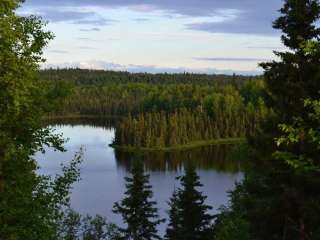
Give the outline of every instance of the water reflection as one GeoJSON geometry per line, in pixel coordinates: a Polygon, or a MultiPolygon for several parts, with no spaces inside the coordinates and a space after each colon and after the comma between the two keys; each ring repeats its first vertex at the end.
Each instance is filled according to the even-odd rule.
{"type": "MultiPolygon", "coordinates": [[[[112,209],[113,203],[122,199],[125,188],[125,184],[124,179],[127,175],[133,159],[138,156],[126,152],[116,151],[109,146],[114,137],[114,130],[110,121],[101,119],[90,123],[86,120],[75,119],[64,126],[65,122],[56,122],[53,126],[57,133],[63,133],[64,137],[70,139],[65,145],[67,152],[61,153],[48,148],[46,154],[39,153],[35,156],[40,166],[39,173],[49,175],[54,175],[61,171],[60,163],[66,163],[71,160],[75,153],[83,146],[85,150],[81,167],[81,181],[74,184],[71,197],[71,207],[80,213],[93,215],[98,214],[106,216],[110,221],[121,225],[122,222],[120,216],[113,214],[112,209]]],[[[143,154],[139,157],[143,158],[147,172],[150,174],[150,182],[153,187],[154,197],[158,204],[159,212],[162,217],[167,217],[166,211],[168,208],[167,202],[178,183],[175,178],[180,175],[187,161],[193,161],[196,167],[202,183],[204,185],[201,190],[208,196],[206,203],[214,208],[212,213],[216,213],[218,208],[223,204],[228,204],[228,191],[233,189],[236,181],[240,181],[242,177],[241,165],[238,161],[229,159],[229,154],[232,150],[233,146],[229,145],[220,145],[200,148],[189,151],[170,153],[153,152],[143,154]]],[[[162,224],[159,229],[162,234],[166,226],[162,224]]]]}
{"type": "MultiPolygon", "coordinates": [[[[231,156],[235,146],[230,144],[222,144],[220,145],[216,145],[201,147],[189,150],[170,152],[146,152],[138,154],[139,155],[119,150],[114,150],[114,153],[117,167],[127,171],[131,168],[131,161],[138,157],[143,160],[147,171],[172,171],[181,172],[184,166],[187,162],[191,162],[200,170],[214,170],[218,172],[239,173],[243,171],[241,162],[231,156]]],[[[105,130],[106,134],[105,141],[101,140],[101,133],[95,132],[94,135],[100,135],[100,139],[94,139],[89,143],[96,146],[99,144],[106,148],[110,149],[107,145],[112,142],[114,134],[113,132],[119,118],[93,118],[95,117],[79,118],[61,118],[48,120],[46,124],[51,126],[55,129],[59,130],[64,129],[81,128],[78,133],[77,131],[71,132],[68,130],[60,131],[65,137],[70,134],[73,142],[80,140],[78,148],[82,142],[85,147],[88,147],[88,136],[85,136],[86,140],[81,135],[86,134],[87,129],[92,132],[90,129],[105,130]]]]}
{"type": "Polygon", "coordinates": [[[54,118],[49,118],[44,121],[44,125],[48,126],[48,125],[52,126],[56,128],[62,127],[67,125],[68,126],[74,127],[79,126],[86,126],[96,128],[113,129],[116,125],[117,121],[119,121],[119,118],[113,117],[115,118],[102,118],[92,117],[88,116],[89,117],[68,117],[58,118],[60,117],[54,118]]]}
{"type": "Polygon", "coordinates": [[[116,157],[118,166],[129,170],[131,166],[132,159],[139,157],[143,159],[145,166],[146,171],[174,171],[181,172],[187,162],[191,162],[200,170],[214,170],[218,172],[238,173],[242,171],[240,162],[230,158],[230,154],[233,150],[234,146],[225,144],[226,145],[217,145],[202,147],[190,150],[185,151],[173,152],[149,152],[140,154],[137,156],[134,154],[117,150],[115,152],[116,157]]]}

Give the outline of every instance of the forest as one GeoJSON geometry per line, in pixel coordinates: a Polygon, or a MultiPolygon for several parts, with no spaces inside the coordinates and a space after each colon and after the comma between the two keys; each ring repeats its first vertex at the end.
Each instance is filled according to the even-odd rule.
{"type": "Polygon", "coordinates": [[[243,138],[247,135],[253,134],[259,123],[263,118],[266,112],[263,105],[257,109],[253,108],[247,108],[235,105],[227,113],[218,106],[219,109],[215,109],[216,118],[210,117],[206,111],[197,110],[192,112],[185,109],[182,109],[176,112],[168,114],[164,112],[159,113],[155,112],[144,114],[140,114],[134,118],[130,116],[121,122],[116,129],[116,136],[113,144],[116,146],[125,146],[143,148],[147,149],[154,148],[159,149],[184,145],[200,143],[204,143],[216,140],[217,142],[222,139],[227,139],[230,141],[243,138]]]}
{"type": "Polygon", "coordinates": [[[45,29],[45,22],[36,16],[18,16],[17,9],[25,2],[21,0],[0,1],[0,240],[99,240],[152,240],[156,239],[181,240],[320,240],[320,174],[320,97],[320,2],[316,0],[285,0],[273,24],[274,28],[281,31],[281,40],[287,50],[274,52],[278,59],[260,64],[264,71],[263,79],[185,74],[161,74],[157,75],[120,73],[83,70],[57,70],[39,71],[43,58],[43,50],[53,38],[53,34],[45,29]],[[123,226],[116,226],[100,216],[84,216],[70,209],[70,194],[74,183],[80,180],[80,166],[84,155],[81,148],[68,165],[63,165],[60,173],[55,176],[38,175],[39,166],[34,157],[35,152],[45,152],[45,146],[64,152],[64,139],[43,124],[49,116],[76,114],[119,115],[124,119],[116,140],[124,144],[151,146],[165,146],[169,144],[181,144],[201,138],[246,136],[247,146],[246,170],[243,179],[229,195],[229,204],[220,208],[219,213],[214,215],[208,212],[213,208],[205,203],[206,196],[201,190],[203,186],[194,165],[188,164],[181,175],[176,180],[179,184],[168,201],[167,226],[164,236],[160,236],[156,227],[165,221],[158,213],[152,187],[139,155],[132,162],[129,176],[125,176],[125,190],[123,199],[114,204],[112,211],[123,219],[123,226]],[[105,78],[105,74],[113,74],[115,82],[124,75],[124,83],[119,84],[105,78]],[[150,126],[152,121],[159,122],[160,126],[150,126]],[[82,73],[87,73],[87,80],[82,80],[82,73]],[[202,78],[197,85],[192,79],[202,78]],[[133,128],[140,134],[132,135],[133,128]],[[168,85],[162,82],[168,77],[168,85]],[[221,82],[210,79],[221,78],[221,82]],[[142,140],[142,134],[149,136],[142,140]]]}
{"type": "Polygon", "coordinates": [[[50,91],[53,99],[64,96],[66,96],[61,106],[52,114],[59,115],[70,115],[74,114],[104,116],[128,116],[128,114],[134,114],[158,111],[173,112],[184,107],[190,110],[194,110],[204,105],[204,100],[214,93],[238,92],[241,96],[246,104],[250,102],[255,105],[260,99],[262,102],[263,88],[263,83],[260,77],[235,76],[219,75],[181,74],[151,74],[145,73],[135,74],[131,73],[93,70],[73,69],[50,69],[40,71],[40,79],[47,83],[47,87],[50,91]]]}
{"type": "Polygon", "coordinates": [[[92,71],[76,69],[62,70],[54,70],[41,71],[41,79],[47,82],[55,95],[67,96],[60,105],[59,110],[50,114],[54,116],[70,116],[74,115],[85,116],[117,117],[121,119],[117,125],[115,140],[113,146],[118,147],[130,147],[150,149],[164,149],[168,147],[192,145],[200,141],[204,144],[214,140],[225,139],[240,139],[252,134],[258,128],[259,124],[270,111],[265,106],[263,98],[264,88],[262,80],[258,77],[188,74],[140,74],[120,73],[104,71],[92,71]]]}

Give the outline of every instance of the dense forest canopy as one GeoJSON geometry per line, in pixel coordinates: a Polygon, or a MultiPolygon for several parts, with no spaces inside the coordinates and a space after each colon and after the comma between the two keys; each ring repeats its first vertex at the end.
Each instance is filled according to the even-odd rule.
{"type": "Polygon", "coordinates": [[[160,148],[188,144],[192,142],[224,138],[240,138],[253,133],[258,127],[259,123],[268,112],[263,102],[264,88],[262,80],[258,77],[215,75],[183,74],[149,74],[145,73],[135,74],[124,72],[100,71],[73,69],[51,70],[40,71],[41,78],[56,90],[52,91],[62,96],[64,92],[72,93],[63,101],[59,110],[52,115],[70,115],[75,114],[114,117],[123,117],[118,125],[114,144],[118,146],[128,146],[150,148],[160,148]]]}
{"type": "Polygon", "coordinates": [[[262,100],[264,89],[261,77],[243,76],[192,74],[187,73],[183,74],[162,74],[134,73],[96,70],[72,69],[48,69],[40,71],[40,77],[48,86],[52,94],[52,98],[64,96],[68,96],[58,110],[52,114],[59,115],[76,114],[85,115],[108,116],[126,116],[130,114],[165,111],[167,113],[173,113],[178,110],[185,108],[193,111],[200,107],[203,108],[209,104],[209,99],[214,98],[213,94],[235,94],[239,93],[239,100],[247,104],[257,105],[262,100]]]}

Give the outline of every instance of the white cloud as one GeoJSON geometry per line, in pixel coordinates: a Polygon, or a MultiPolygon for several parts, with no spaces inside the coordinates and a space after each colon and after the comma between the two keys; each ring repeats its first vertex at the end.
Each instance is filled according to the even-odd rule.
{"type": "Polygon", "coordinates": [[[134,64],[124,65],[110,62],[94,60],[89,61],[79,62],[69,62],[58,64],[44,64],[41,68],[75,68],[88,69],[105,70],[122,71],[126,71],[134,73],[139,73],[143,72],[152,73],[182,73],[187,72],[191,73],[214,74],[232,74],[234,73],[244,75],[258,75],[262,73],[261,70],[254,69],[250,71],[237,71],[230,69],[201,68],[195,68],[173,67],[166,67],[150,65],[136,65],[134,64]]]}

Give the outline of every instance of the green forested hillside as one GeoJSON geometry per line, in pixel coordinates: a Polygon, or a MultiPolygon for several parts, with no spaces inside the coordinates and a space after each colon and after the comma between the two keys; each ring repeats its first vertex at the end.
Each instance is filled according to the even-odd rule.
{"type": "Polygon", "coordinates": [[[240,138],[253,133],[257,128],[260,122],[268,112],[264,105],[263,97],[264,91],[263,81],[258,78],[238,76],[210,75],[184,74],[133,74],[124,72],[96,71],[73,69],[67,70],[46,70],[41,72],[42,79],[46,81],[60,95],[66,92],[72,92],[61,104],[59,110],[51,114],[64,116],[73,115],[90,115],[104,117],[116,116],[123,118],[117,125],[114,145],[121,146],[151,148],[160,148],[172,146],[189,144],[193,142],[225,138],[240,138]]]}
{"type": "Polygon", "coordinates": [[[59,95],[64,95],[68,96],[58,110],[52,114],[59,115],[65,115],[72,114],[106,116],[127,116],[129,113],[134,114],[155,111],[175,112],[177,109],[186,108],[194,111],[198,106],[203,104],[205,98],[216,92],[224,92],[225,88],[239,91],[246,102],[251,102],[256,103],[262,95],[263,86],[260,77],[254,77],[218,75],[182,74],[153,74],[141,73],[137,74],[125,72],[73,69],[65,69],[57,70],[49,69],[40,71],[40,78],[49,85],[52,90],[52,99],[59,95]]]}

